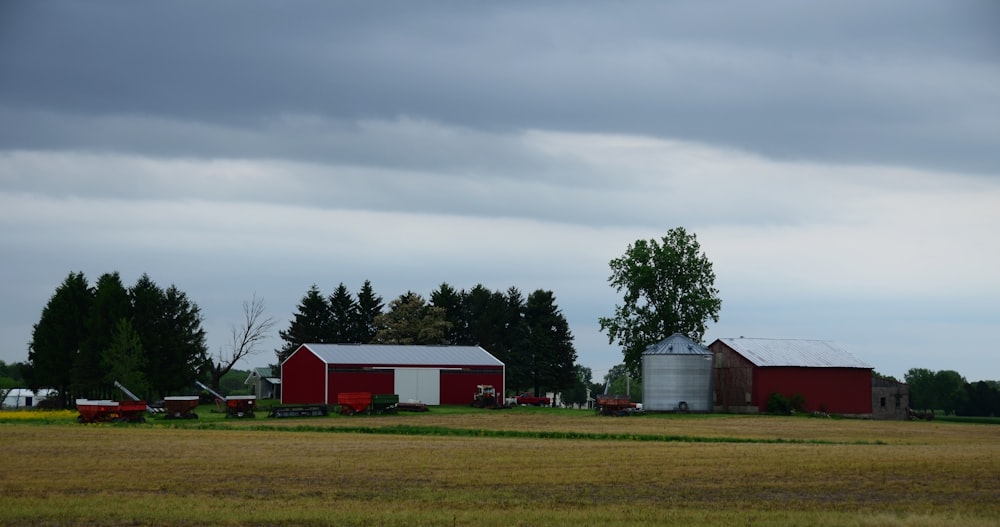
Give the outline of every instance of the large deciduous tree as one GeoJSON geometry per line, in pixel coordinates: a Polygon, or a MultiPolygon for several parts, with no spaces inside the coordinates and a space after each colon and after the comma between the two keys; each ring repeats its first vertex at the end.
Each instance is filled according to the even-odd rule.
{"type": "Polygon", "coordinates": [[[915,410],[933,410],[940,407],[934,384],[934,372],[925,368],[910,368],[904,376],[904,381],[908,384],[909,397],[909,407],[915,410]]]}
{"type": "Polygon", "coordinates": [[[641,355],[648,346],[675,333],[684,334],[697,341],[701,341],[709,320],[717,322],[722,303],[714,286],[715,276],[711,263],[703,252],[694,234],[679,227],[670,230],[661,240],[639,240],[628,246],[624,255],[610,261],[611,274],[608,281],[619,293],[623,293],[623,303],[615,306],[614,316],[599,318],[601,330],[607,332],[610,343],[618,343],[622,348],[626,366],[633,378],[641,378],[641,355]]]}
{"type": "Polygon", "coordinates": [[[446,339],[446,331],[450,324],[446,321],[444,309],[427,304],[421,295],[411,292],[407,292],[389,303],[389,311],[376,317],[375,323],[378,330],[374,339],[375,343],[384,344],[425,345],[444,344],[446,339]]]}

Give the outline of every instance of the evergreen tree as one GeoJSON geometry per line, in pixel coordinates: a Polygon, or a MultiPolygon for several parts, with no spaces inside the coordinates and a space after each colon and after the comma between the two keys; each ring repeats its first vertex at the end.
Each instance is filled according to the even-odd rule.
{"type": "Polygon", "coordinates": [[[574,382],[574,367],[576,359],[576,353],[572,343],[573,339],[568,323],[555,303],[555,297],[551,291],[538,290],[529,295],[526,303],[524,319],[527,330],[527,338],[528,362],[521,366],[528,368],[536,396],[540,393],[541,388],[546,387],[556,391],[571,387],[574,382]]]}
{"type": "Polygon", "coordinates": [[[116,380],[135,394],[141,397],[149,395],[150,387],[144,371],[146,359],[139,336],[128,319],[120,318],[111,333],[108,346],[104,351],[101,360],[101,365],[106,373],[102,381],[108,385],[112,385],[116,380]]]}
{"type": "Polygon", "coordinates": [[[146,349],[147,375],[153,393],[161,397],[192,385],[197,377],[199,369],[204,365],[207,359],[207,346],[205,340],[205,333],[201,326],[202,318],[199,307],[187,297],[185,293],[172,285],[164,291],[162,307],[156,329],[156,353],[150,353],[148,349],[153,340],[142,338],[143,348],[146,349]]]}
{"type": "MultiPolygon", "coordinates": [[[[497,353],[501,360],[514,366],[515,374],[525,359],[524,352],[527,348],[528,330],[525,320],[526,301],[518,288],[511,286],[504,296],[503,327],[499,339],[497,353]]],[[[529,383],[522,386],[530,386],[529,383]]]]}
{"type": "Polygon", "coordinates": [[[298,304],[298,311],[287,330],[279,331],[279,336],[286,343],[276,351],[279,366],[293,352],[300,346],[307,343],[333,343],[331,307],[328,301],[320,292],[318,288],[314,283],[298,304]]]}
{"type": "Polygon", "coordinates": [[[30,366],[25,373],[28,386],[33,389],[46,388],[53,388],[58,391],[63,407],[68,407],[71,400],[72,367],[81,344],[87,337],[86,329],[88,315],[93,294],[83,273],[71,273],[56,290],[43,310],[39,322],[33,326],[32,339],[29,345],[28,362],[30,366]]]}
{"type": "Polygon", "coordinates": [[[446,333],[449,324],[445,318],[444,309],[426,304],[422,296],[412,292],[407,292],[391,302],[389,311],[378,316],[375,322],[378,329],[374,342],[384,344],[424,345],[445,343],[446,333]]]}
{"type": "Polygon", "coordinates": [[[105,374],[106,370],[102,355],[111,345],[115,331],[122,319],[130,317],[131,308],[128,291],[122,282],[118,272],[103,274],[98,280],[94,289],[94,296],[87,316],[87,337],[81,345],[73,366],[74,391],[77,396],[99,398],[104,395],[101,391],[102,387],[106,389],[105,374]]]}
{"type": "Polygon", "coordinates": [[[467,328],[466,320],[462,315],[462,308],[463,292],[457,291],[446,283],[442,283],[430,296],[430,302],[432,306],[443,309],[445,314],[445,318],[450,324],[445,336],[445,342],[451,345],[468,344],[465,337],[467,328]]]}
{"type": "Polygon", "coordinates": [[[363,343],[369,343],[373,341],[377,332],[376,322],[376,318],[382,314],[384,307],[382,297],[375,294],[370,281],[366,280],[360,290],[357,296],[357,319],[354,325],[357,332],[352,342],[363,343]]]}
{"type": "Polygon", "coordinates": [[[344,284],[341,282],[329,299],[331,319],[331,343],[358,343],[357,339],[359,332],[356,326],[358,319],[358,305],[344,284]]]}
{"type": "Polygon", "coordinates": [[[463,315],[465,319],[466,334],[462,336],[465,345],[478,345],[496,356],[502,361],[506,358],[508,345],[505,332],[507,318],[507,301],[502,292],[492,292],[480,283],[463,296],[463,315]]]}

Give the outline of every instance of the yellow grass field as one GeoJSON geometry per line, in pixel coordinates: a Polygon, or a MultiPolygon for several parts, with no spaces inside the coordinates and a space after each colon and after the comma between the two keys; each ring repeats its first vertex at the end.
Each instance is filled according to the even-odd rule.
{"type": "Polygon", "coordinates": [[[182,422],[153,419],[142,425],[79,425],[67,419],[41,424],[0,417],[0,525],[398,525],[529,526],[707,525],[1000,526],[1000,430],[999,426],[932,422],[884,422],[772,416],[685,416],[599,417],[590,412],[522,408],[504,411],[436,409],[424,414],[296,419],[225,420],[212,416],[182,422]],[[522,437],[496,437],[496,431],[522,431],[522,437]],[[371,433],[410,426],[403,434],[371,433]],[[558,438],[558,433],[575,433],[575,439],[558,438]],[[441,431],[467,432],[438,436],[441,431]]]}

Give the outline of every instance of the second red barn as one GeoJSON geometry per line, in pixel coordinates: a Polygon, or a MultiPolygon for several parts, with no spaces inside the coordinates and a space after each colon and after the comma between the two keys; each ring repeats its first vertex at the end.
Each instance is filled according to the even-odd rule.
{"type": "Polygon", "coordinates": [[[345,344],[303,344],[281,364],[281,404],[337,404],[337,394],[344,392],[368,392],[374,394],[397,394],[400,401],[420,401],[428,405],[455,404],[469,404],[473,399],[478,385],[487,384],[495,386],[503,394],[506,365],[479,346],[371,345],[345,344]]]}

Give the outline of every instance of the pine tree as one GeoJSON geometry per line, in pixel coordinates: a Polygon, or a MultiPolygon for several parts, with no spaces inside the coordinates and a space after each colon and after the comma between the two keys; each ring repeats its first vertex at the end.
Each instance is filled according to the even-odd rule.
{"type": "Polygon", "coordinates": [[[318,288],[314,283],[298,304],[298,311],[295,315],[287,330],[279,331],[279,336],[285,343],[276,353],[279,365],[300,346],[307,343],[331,343],[333,339],[331,310],[329,302],[320,292],[318,288]]]}
{"type": "Polygon", "coordinates": [[[47,387],[56,389],[59,393],[63,407],[67,407],[72,399],[71,389],[72,381],[72,367],[81,344],[87,339],[86,327],[88,315],[93,294],[83,273],[71,273],[56,290],[43,310],[39,322],[33,326],[32,339],[29,345],[28,361],[30,365],[26,372],[28,385],[33,389],[47,387]]]}
{"type": "Polygon", "coordinates": [[[573,339],[568,323],[555,303],[555,297],[551,291],[537,290],[528,297],[525,309],[525,324],[527,328],[527,348],[529,360],[526,365],[530,370],[535,394],[538,395],[541,388],[547,387],[555,391],[570,387],[574,384],[576,353],[572,343],[573,339]]]}
{"type": "Polygon", "coordinates": [[[110,335],[108,346],[102,354],[101,363],[105,375],[102,381],[108,385],[112,385],[117,381],[134,393],[142,397],[150,391],[150,387],[144,371],[146,359],[139,336],[128,319],[122,317],[116,324],[110,335]]]}
{"type": "Polygon", "coordinates": [[[152,338],[158,340],[157,353],[149,353],[147,349],[152,341],[148,337],[142,340],[148,366],[147,375],[153,393],[161,397],[192,385],[196,379],[200,368],[204,365],[207,359],[207,346],[205,340],[205,333],[201,326],[202,318],[199,307],[194,302],[190,301],[185,293],[171,285],[164,292],[160,315],[157,325],[157,334],[152,338]]]}
{"type": "Polygon", "coordinates": [[[329,299],[331,319],[331,343],[357,343],[358,330],[356,326],[358,319],[358,305],[345,285],[341,282],[329,299]]]}
{"type": "Polygon", "coordinates": [[[108,385],[105,381],[105,368],[102,358],[103,353],[110,347],[116,328],[122,319],[130,316],[131,308],[128,292],[122,282],[118,272],[103,274],[98,280],[94,289],[94,296],[87,316],[87,338],[81,345],[73,365],[74,391],[78,396],[100,397],[102,386],[106,390],[108,385]]]}
{"type": "Polygon", "coordinates": [[[366,280],[357,295],[357,319],[354,325],[357,332],[352,342],[367,344],[372,342],[375,337],[377,330],[375,321],[378,316],[382,314],[384,307],[382,297],[375,294],[370,281],[366,280]]]}
{"type": "Polygon", "coordinates": [[[452,345],[469,344],[464,337],[466,333],[467,325],[466,321],[462,315],[462,301],[463,293],[456,290],[446,283],[442,283],[437,290],[433,291],[430,296],[430,303],[435,307],[443,309],[445,314],[445,319],[451,324],[445,335],[446,343],[452,345]]]}

